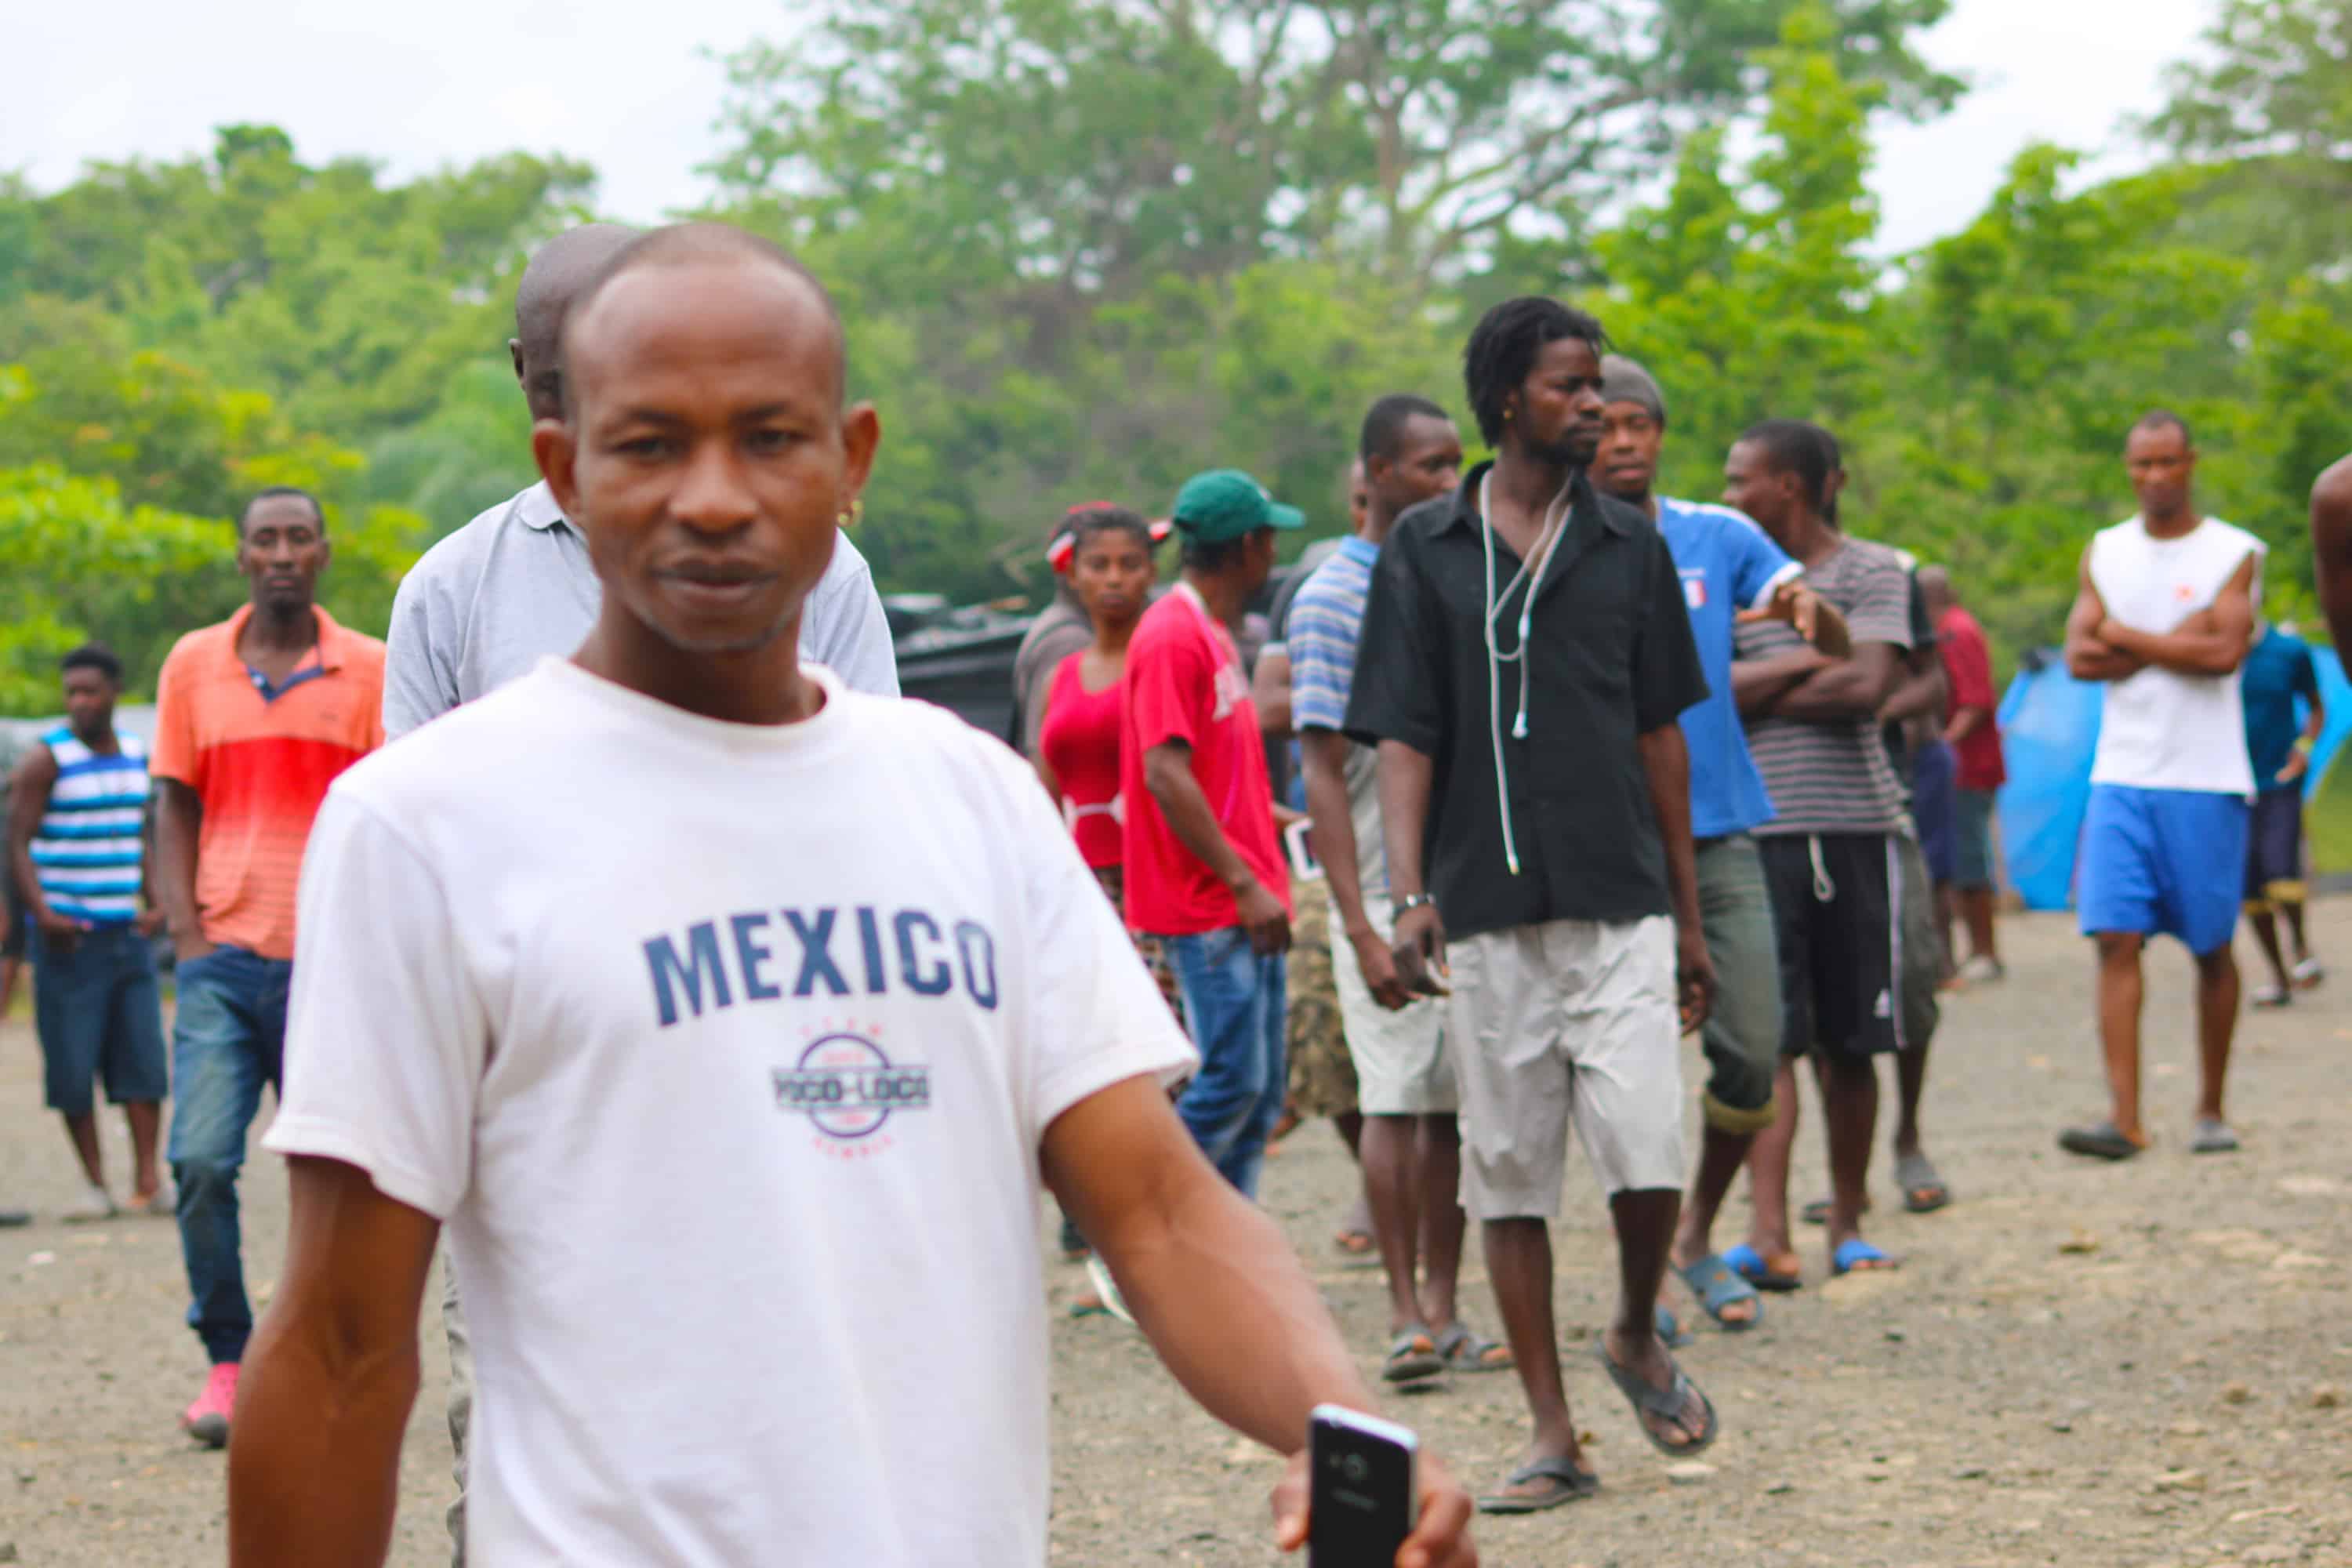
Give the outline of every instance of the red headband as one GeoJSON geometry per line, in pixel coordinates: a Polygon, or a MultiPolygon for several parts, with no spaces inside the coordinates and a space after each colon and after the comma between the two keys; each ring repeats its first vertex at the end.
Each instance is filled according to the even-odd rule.
{"type": "MultiPolygon", "coordinates": [[[[1065,514],[1062,523],[1047,547],[1045,556],[1051,569],[1058,574],[1066,575],[1074,566],[1076,535],[1074,521],[1081,513],[1116,504],[1108,501],[1091,501],[1072,507],[1065,514]]],[[[1148,523],[1148,536],[1155,547],[1166,540],[1172,529],[1171,521],[1160,518],[1148,523]]]]}

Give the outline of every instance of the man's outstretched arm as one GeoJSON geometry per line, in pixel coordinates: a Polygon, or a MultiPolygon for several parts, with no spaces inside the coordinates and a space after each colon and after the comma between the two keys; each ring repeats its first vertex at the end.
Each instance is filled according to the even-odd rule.
{"type": "MultiPolygon", "coordinates": [[[[1278,1534],[1286,1551],[1304,1541],[1303,1457],[1311,1410],[1324,1402],[1371,1413],[1377,1405],[1315,1288],[1276,1224],[1232,1187],[1202,1157],[1156,1081],[1147,1077],[1127,1079],[1081,1100],[1050,1124],[1043,1140],[1043,1173],[1057,1197],[1109,1268],[1136,1319],[1171,1373],[1212,1415],[1294,1460],[1278,1534]]],[[[1439,1465],[1423,1456],[1418,1528],[1396,1560],[1399,1568],[1470,1568],[1476,1559],[1468,1541],[1469,1499],[1439,1465]]]]}
{"type": "Polygon", "coordinates": [[[380,1194],[364,1171],[337,1161],[297,1155],[289,1161],[291,1211],[286,1264],[275,1300],[255,1335],[241,1377],[228,1462],[230,1568],[380,1568],[386,1559],[395,1517],[400,1446],[419,1382],[416,1331],[421,1300],[440,1226],[430,1215],[380,1194]]]}

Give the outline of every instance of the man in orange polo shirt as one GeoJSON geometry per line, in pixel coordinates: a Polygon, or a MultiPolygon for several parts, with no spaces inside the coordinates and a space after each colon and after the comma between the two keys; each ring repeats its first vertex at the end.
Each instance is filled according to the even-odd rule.
{"type": "Polygon", "coordinates": [[[236,1180],[264,1083],[279,1088],[300,863],[314,816],[332,779],[383,741],[381,716],[385,653],[383,642],[343,628],[315,603],[316,581],[331,557],[323,515],[315,499],[301,490],[277,487],[257,494],[238,521],[236,565],[251,584],[250,603],[225,623],[184,636],[162,667],[150,766],[158,803],[157,890],[177,952],[177,1009],[173,1030],[174,1113],[168,1151],[178,1185],[177,1220],[194,1300],[187,1316],[213,1363],[204,1392],[181,1417],[184,1427],[207,1447],[226,1444],[240,1362],[254,1321],[243,1279],[236,1180]]]}

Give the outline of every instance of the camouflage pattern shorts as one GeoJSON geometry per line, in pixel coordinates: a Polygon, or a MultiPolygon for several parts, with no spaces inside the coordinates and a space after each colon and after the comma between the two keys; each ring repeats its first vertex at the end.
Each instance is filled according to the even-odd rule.
{"type": "Polygon", "coordinates": [[[1319,879],[1294,881],[1293,941],[1287,962],[1286,1040],[1290,1107],[1301,1119],[1337,1116],[1358,1109],[1358,1079],[1344,1037],[1333,973],[1328,884],[1319,879]]]}

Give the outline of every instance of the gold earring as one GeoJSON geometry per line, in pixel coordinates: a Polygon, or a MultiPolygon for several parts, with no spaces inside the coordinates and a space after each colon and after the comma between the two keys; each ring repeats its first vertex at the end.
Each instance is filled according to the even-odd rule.
{"type": "Polygon", "coordinates": [[[863,519],[863,498],[853,500],[848,509],[837,514],[836,525],[844,530],[854,529],[863,519]]]}

